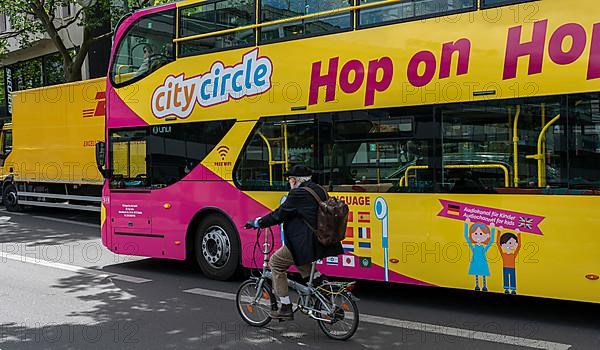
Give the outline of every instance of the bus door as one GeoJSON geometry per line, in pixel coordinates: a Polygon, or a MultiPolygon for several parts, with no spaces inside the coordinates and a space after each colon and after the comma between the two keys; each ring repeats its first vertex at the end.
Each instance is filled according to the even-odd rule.
{"type": "Polygon", "coordinates": [[[147,172],[147,142],[148,132],[147,128],[110,131],[110,151],[109,156],[111,173],[110,178],[110,197],[112,237],[112,250],[120,254],[141,255],[155,257],[161,257],[164,252],[164,235],[153,233],[152,224],[152,214],[153,202],[147,172]]]}

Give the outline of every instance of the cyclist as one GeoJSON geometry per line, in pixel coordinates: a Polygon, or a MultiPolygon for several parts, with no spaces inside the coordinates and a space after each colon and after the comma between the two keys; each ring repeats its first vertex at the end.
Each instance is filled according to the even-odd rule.
{"type": "MultiPolygon", "coordinates": [[[[281,306],[278,310],[271,313],[272,319],[293,320],[293,315],[291,303],[288,293],[287,270],[294,264],[304,279],[309,278],[312,262],[330,256],[335,256],[343,253],[341,243],[326,247],[319,242],[312,229],[317,226],[317,217],[318,203],[310,193],[302,188],[309,187],[318,194],[321,199],[326,200],[326,193],[324,189],[312,181],[312,169],[303,165],[296,165],[283,174],[288,178],[291,189],[284,203],[278,208],[266,216],[257,218],[248,222],[247,227],[264,228],[283,223],[284,235],[284,245],[273,254],[270,261],[270,266],[273,277],[273,289],[275,294],[280,300],[281,306]]],[[[325,279],[317,270],[314,275],[314,285],[320,285],[325,279]]]]}

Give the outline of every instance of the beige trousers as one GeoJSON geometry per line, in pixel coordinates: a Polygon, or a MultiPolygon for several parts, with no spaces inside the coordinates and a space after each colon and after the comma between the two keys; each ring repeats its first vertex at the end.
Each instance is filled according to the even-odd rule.
{"type": "MultiPolygon", "coordinates": [[[[270,260],[270,266],[273,277],[273,289],[276,296],[281,297],[288,295],[288,291],[287,270],[294,264],[293,257],[289,249],[284,245],[276,251],[272,256],[270,260]]],[[[303,278],[308,278],[311,271],[311,264],[306,264],[308,265],[296,266],[302,277],[303,278]]]]}

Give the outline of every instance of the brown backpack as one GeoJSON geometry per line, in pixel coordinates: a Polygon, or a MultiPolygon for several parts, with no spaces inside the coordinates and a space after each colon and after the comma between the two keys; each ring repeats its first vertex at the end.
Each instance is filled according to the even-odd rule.
{"type": "Polygon", "coordinates": [[[317,225],[316,229],[311,227],[320,243],[325,246],[331,246],[344,240],[345,238],[348,217],[349,209],[346,203],[328,195],[325,189],[326,199],[324,202],[315,191],[307,187],[301,187],[310,193],[314,197],[318,204],[317,217],[317,225]]]}

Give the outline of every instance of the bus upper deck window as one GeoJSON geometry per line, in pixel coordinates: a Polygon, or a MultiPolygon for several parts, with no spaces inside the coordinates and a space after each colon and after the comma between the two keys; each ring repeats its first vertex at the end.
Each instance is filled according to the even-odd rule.
{"type": "Polygon", "coordinates": [[[137,81],[150,74],[166,64],[174,60],[173,40],[175,35],[175,10],[170,10],[145,16],[139,19],[132,25],[121,39],[115,51],[110,75],[113,83],[118,87],[137,81]]]}

